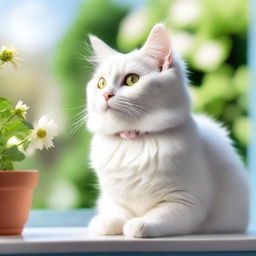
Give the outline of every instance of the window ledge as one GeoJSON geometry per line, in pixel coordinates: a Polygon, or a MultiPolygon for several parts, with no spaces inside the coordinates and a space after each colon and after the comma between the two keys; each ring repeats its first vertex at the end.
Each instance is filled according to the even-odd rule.
{"type": "Polygon", "coordinates": [[[190,252],[201,251],[208,252],[227,252],[225,251],[234,252],[244,251],[245,252],[256,251],[256,236],[252,234],[226,234],[204,235],[178,236],[165,238],[145,239],[134,239],[121,236],[89,236],[87,228],[83,227],[57,227],[43,228],[26,228],[21,236],[4,236],[0,237],[0,254],[13,253],[72,253],[107,252],[190,252]]]}

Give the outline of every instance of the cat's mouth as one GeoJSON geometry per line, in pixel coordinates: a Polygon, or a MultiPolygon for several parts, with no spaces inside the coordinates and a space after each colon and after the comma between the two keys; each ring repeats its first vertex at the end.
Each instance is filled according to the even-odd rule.
{"type": "Polygon", "coordinates": [[[141,136],[144,136],[148,134],[148,132],[135,130],[131,130],[127,131],[122,131],[116,134],[119,136],[124,139],[133,139],[137,138],[141,136]]]}

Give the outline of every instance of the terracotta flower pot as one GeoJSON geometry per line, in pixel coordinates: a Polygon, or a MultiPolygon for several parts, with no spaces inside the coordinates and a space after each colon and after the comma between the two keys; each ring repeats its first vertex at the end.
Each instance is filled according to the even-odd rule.
{"type": "Polygon", "coordinates": [[[14,171],[0,171],[0,235],[16,235],[21,234],[24,226],[28,219],[31,206],[32,202],[33,190],[37,185],[39,172],[34,170],[16,170],[14,171]]]}

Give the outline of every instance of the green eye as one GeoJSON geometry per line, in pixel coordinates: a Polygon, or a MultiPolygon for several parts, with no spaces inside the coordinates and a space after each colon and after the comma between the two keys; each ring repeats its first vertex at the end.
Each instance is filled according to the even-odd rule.
{"type": "Polygon", "coordinates": [[[131,74],[127,75],[124,82],[125,82],[124,84],[128,86],[132,86],[136,83],[138,82],[139,78],[139,76],[135,74],[131,74]]]}
{"type": "Polygon", "coordinates": [[[97,85],[99,89],[102,89],[106,87],[106,81],[102,76],[99,80],[97,85]]]}

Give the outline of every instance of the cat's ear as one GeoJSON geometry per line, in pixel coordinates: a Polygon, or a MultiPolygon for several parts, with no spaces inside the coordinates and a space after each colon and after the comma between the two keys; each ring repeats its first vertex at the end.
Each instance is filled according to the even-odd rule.
{"type": "Polygon", "coordinates": [[[104,42],[100,39],[97,37],[93,35],[89,35],[89,39],[95,56],[93,58],[95,62],[99,63],[106,59],[107,58],[115,53],[115,51],[104,42]]]}
{"type": "Polygon", "coordinates": [[[143,51],[146,56],[149,56],[158,61],[159,65],[161,66],[165,64],[166,64],[170,65],[172,61],[171,52],[171,43],[168,31],[164,25],[162,24],[156,24],[152,29],[146,41],[141,50],[143,51]]]}

